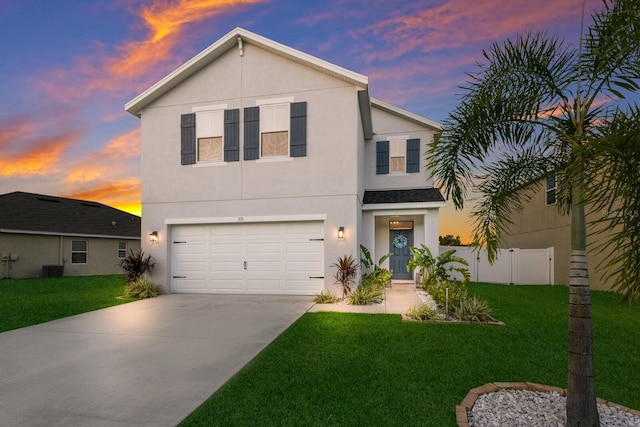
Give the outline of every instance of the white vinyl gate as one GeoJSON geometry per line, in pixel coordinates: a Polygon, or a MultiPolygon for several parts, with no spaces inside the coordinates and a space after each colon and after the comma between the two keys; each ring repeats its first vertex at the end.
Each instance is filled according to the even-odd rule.
{"type": "Polygon", "coordinates": [[[541,284],[554,284],[554,248],[536,249],[520,249],[516,248],[500,249],[496,262],[492,265],[488,261],[486,250],[482,249],[479,253],[470,247],[458,246],[440,246],[439,253],[452,249],[457,251],[454,255],[465,259],[469,263],[468,267],[472,281],[479,282],[532,285],[541,284]]]}
{"type": "Polygon", "coordinates": [[[299,221],[238,224],[175,225],[171,228],[172,292],[181,293],[222,293],[314,295],[320,292],[323,286],[324,262],[323,223],[319,221],[299,221]]]}

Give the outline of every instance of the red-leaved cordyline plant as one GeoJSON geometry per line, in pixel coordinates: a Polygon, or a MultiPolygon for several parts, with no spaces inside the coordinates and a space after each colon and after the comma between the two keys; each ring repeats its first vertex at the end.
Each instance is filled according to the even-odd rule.
{"type": "Polygon", "coordinates": [[[340,283],[342,285],[343,293],[343,298],[345,298],[351,290],[351,285],[355,284],[355,279],[357,272],[359,266],[357,260],[354,259],[352,255],[345,255],[338,258],[338,262],[331,265],[337,268],[334,278],[336,279],[336,283],[340,283]]]}

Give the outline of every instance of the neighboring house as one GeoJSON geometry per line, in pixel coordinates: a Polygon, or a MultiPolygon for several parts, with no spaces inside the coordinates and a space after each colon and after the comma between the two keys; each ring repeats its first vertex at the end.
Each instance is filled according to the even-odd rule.
{"type": "Polygon", "coordinates": [[[119,264],[129,250],[138,251],[140,247],[140,217],[110,207],[100,203],[21,192],[0,195],[0,278],[25,278],[47,276],[74,276],[124,273],[119,264]]]}
{"type": "Polygon", "coordinates": [[[141,118],[142,146],[142,190],[143,234],[153,239],[143,238],[143,249],[155,257],[154,281],[170,292],[315,294],[334,285],[335,261],[346,253],[358,258],[362,243],[378,258],[392,250],[390,265],[396,279],[413,278],[406,268],[410,245],[426,244],[436,253],[438,246],[438,215],[444,201],[425,166],[424,154],[440,124],[370,97],[368,78],[245,30],[236,28],[125,105],[125,110],[141,118]]]}
{"type": "MultiPolygon", "coordinates": [[[[554,248],[554,278],[556,283],[565,285],[569,283],[571,244],[571,220],[570,215],[561,214],[558,210],[556,195],[556,181],[554,175],[541,182],[540,188],[529,203],[525,205],[523,210],[512,217],[513,223],[509,229],[509,234],[505,236],[503,247],[527,249],[554,248]]],[[[593,246],[594,236],[587,236],[588,249],[587,251],[589,271],[589,280],[591,289],[609,290],[613,282],[612,278],[606,278],[596,268],[605,257],[593,246]]],[[[588,234],[592,227],[588,224],[593,221],[599,213],[589,212],[589,206],[586,206],[588,234]]],[[[605,236],[597,236],[601,238],[605,236]]]]}

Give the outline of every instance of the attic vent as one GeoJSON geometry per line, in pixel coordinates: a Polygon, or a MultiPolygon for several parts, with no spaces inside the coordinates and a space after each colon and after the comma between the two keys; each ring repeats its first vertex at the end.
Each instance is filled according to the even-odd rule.
{"type": "Polygon", "coordinates": [[[52,197],[43,196],[39,196],[38,198],[37,196],[37,200],[49,202],[60,203],[60,200],[52,197]]]}
{"type": "Polygon", "coordinates": [[[81,204],[85,206],[92,207],[100,208],[101,206],[100,204],[93,202],[82,202],[81,204]]]}

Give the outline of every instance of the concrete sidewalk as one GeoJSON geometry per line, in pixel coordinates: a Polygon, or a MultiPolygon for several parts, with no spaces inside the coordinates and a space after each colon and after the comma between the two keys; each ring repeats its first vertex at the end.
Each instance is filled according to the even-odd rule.
{"type": "Polygon", "coordinates": [[[336,304],[315,304],[308,312],[330,311],[339,312],[370,313],[405,314],[411,306],[419,306],[424,304],[416,292],[418,289],[413,281],[394,281],[393,284],[385,289],[385,297],[382,304],[375,304],[363,306],[351,305],[342,303],[336,304]]]}
{"type": "Polygon", "coordinates": [[[189,414],[314,304],[311,297],[282,296],[196,295],[169,295],[100,310],[0,334],[0,426],[174,426],[189,414]]]}

